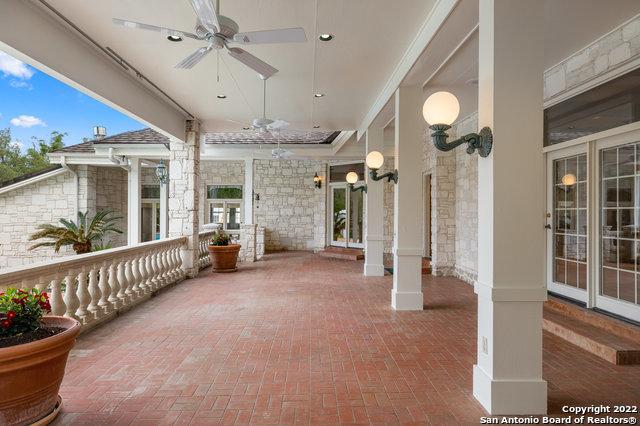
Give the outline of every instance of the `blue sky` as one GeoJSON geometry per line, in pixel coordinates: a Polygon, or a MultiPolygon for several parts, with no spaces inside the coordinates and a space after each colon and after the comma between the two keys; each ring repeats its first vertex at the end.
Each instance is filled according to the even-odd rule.
{"type": "Polygon", "coordinates": [[[84,137],[92,137],[92,126],[99,125],[105,126],[109,135],[146,127],[140,123],[44,73],[37,70],[0,51],[0,128],[11,128],[12,138],[21,144],[24,150],[31,145],[31,136],[47,139],[52,131],[66,132],[65,145],[80,143],[84,137]]]}

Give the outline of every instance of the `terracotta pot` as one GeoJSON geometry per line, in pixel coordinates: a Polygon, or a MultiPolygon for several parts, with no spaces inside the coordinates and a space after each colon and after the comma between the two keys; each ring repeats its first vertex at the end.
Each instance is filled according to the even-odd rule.
{"type": "Polygon", "coordinates": [[[219,246],[209,245],[208,248],[210,256],[212,262],[213,272],[233,272],[237,271],[236,262],[241,245],[237,244],[230,244],[226,246],[219,246]]]}
{"type": "Polygon", "coordinates": [[[9,347],[0,348],[0,425],[20,425],[31,424],[45,418],[50,416],[58,404],[58,393],[64,374],[68,355],[75,343],[76,338],[80,331],[80,322],[70,318],[54,316],[48,316],[43,318],[44,325],[51,327],[58,327],[67,329],[56,335],[36,341],[9,347]]]}

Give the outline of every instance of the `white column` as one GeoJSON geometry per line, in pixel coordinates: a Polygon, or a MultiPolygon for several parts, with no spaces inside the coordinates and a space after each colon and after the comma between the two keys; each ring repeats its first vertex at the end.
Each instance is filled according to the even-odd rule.
{"type": "MultiPolygon", "coordinates": [[[[372,181],[369,176],[369,168],[365,169],[365,181],[367,185],[367,192],[365,195],[365,212],[366,216],[365,225],[365,253],[364,276],[384,276],[383,256],[384,248],[384,208],[383,199],[384,183],[380,181],[376,182],[372,181]]],[[[372,128],[367,129],[366,136],[366,153],[373,151],[383,152],[383,128],[372,128]]]]}
{"type": "Polygon", "coordinates": [[[128,172],[128,213],[127,218],[128,222],[127,227],[127,235],[128,245],[136,244],[140,242],[141,236],[141,222],[140,218],[141,214],[141,166],[139,158],[130,158],[130,169],[128,172]]]}
{"type": "Polygon", "coordinates": [[[169,189],[169,185],[167,182],[166,184],[160,183],[160,238],[163,239],[168,237],[168,203],[169,189]]]}
{"type": "Polygon", "coordinates": [[[544,252],[544,200],[542,143],[543,137],[543,31],[543,3],[523,0],[480,0],[479,35],[479,127],[489,126],[493,130],[494,142],[493,153],[487,158],[478,158],[478,279],[475,290],[478,296],[478,359],[473,371],[473,394],[490,414],[514,415],[519,414],[545,414],[547,407],[547,384],[542,378],[542,305],[546,295],[543,278],[544,252]]]}
{"type": "Polygon", "coordinates": [[[423,122],[421,113],[422,109],[422,89],[418,86],[400,86],[395,95],[395,166],[400,174],[394,193],[394,267],[393,276],[392,307],[397,310],[423,310],[423,297],[421,285],[422,241],[422,208],[420,200],[422,199],[422,136],[423,122]]]}
{"type": "Polygon", "coordinates": [[[185,142],[171,140],[170,144],[169,185],[169,237],[187,236],[188,240],[187,245],[181,249],[182,267],[187,276],[194,277],[198,274],[199,246],[199,217],[198,213],[200,181],[200,134],[199,123],[194,120],[187,120],[186,126],[185,142]]]}
{"type": "Polygon", "coordinates": [[[253,224],[253,178],[254,174],[253,167],[253,159],[245,159],[244,176],[244,186],[243,190],[244,202],[244,224],[253,224]]]}

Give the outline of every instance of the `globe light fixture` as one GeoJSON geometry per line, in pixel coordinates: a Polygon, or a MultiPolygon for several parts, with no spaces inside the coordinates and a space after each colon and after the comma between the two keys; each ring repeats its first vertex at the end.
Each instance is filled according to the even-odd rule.
{"type": "Polygon", "coordinates": [[[367,191],[367,186],[365,185],[360,186],[357,188],[354,187],[355,183],[357,183],[359,179],[357,172],[351,171],[347,173],[346,178],[346,182],[347,182],[351,192],[362,191],[366,193],[367,191]]]}
{"type": "Polygon", "coordinates": [[[156,176],[161,184],[165,184],[169,182],[168,171],[166,165],[165,165],[163,160],[161,159],[157,166],[156,165],[155,172],[156,176]]]}
{"type": "Polygon", "coordinates": [[[315,188],[320,189],[322,186],[322,179],[316,172],[313,178],[315,188]]]}
{"type": "Polygon", "coordinates": [[[562,184],[566,186],[572,186],[576,184],[577,180],[576,176],[574,174],[568,173],[570,174],[565,174],[562,178],[562,184]]]}
{"type": "Polygon", "coordinates": [[[428,124],[430,129],[434,131],[431,135],[435,146],[438,150],[445,151],[449,151],[465,143],[468,145],[466,152],[471,155],[477,150],[481,157],[486,157],[490,154],[492,147],[492,130],[488,127],[481,128],[480,133],[470,133],[454,141],[446,142],[449,136],[446,132],[457,118],[460,111],[460,106],[456,96],[448,92],[441,91],[434,93],[427,98],[423,106],[423,117],[428,124]]]}
{"type": "Polygon", "coordinates": [[[392,181],[397,184],[398,180],[398,172],[396,168],[393,172],[388,172],[382,175],[378,175],[377,170],[381,168],[384,163],[384,158],[383,154],[377,151],[372,151],[366,155],[366,165],[370,170],[369,174],[371,179],[374,181],[378,181],[386,178],[388,182],[392,181]]]}

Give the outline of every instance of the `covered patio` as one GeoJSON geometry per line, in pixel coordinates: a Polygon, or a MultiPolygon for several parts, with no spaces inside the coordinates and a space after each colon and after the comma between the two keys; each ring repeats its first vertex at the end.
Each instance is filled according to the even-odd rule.
{"type": "MultiPolygon", "coordinates": [[[[458,425],[477,422],[485,413],[472,394],[472,365],[476,357],[476,297],[468,284],[454,278],[425,276],[422,285],[425,301],[425,312],[398,312],[390,308],[387,297],[392,286],[391,276],[363,278],[361,263],[327,259],[303,252],[269,254],[263,261],[242,267],[240,274],[212,275],[205,269],[195,278],[165,290],[144,304],[81,337],[70,355],[67,374],[60,390],[65,406],[56,424],[205,424],[332,424],[345,423],[458,425]]],[[[562,415],[561,406],[633,404],[640,400],[640,366],[614,366],[551,335],[544,334],[544,378],[549,383],[549,415],[562,415]]]]}

